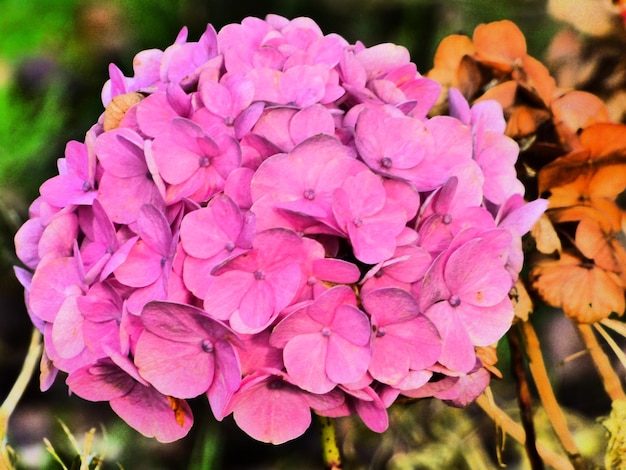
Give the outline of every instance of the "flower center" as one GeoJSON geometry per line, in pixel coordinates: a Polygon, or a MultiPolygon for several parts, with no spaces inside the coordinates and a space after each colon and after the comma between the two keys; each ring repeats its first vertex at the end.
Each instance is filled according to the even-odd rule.
{"type": "Polygon", "coordinates": [[[265,278],[265,274],[263,270],[256,270],[254,273],[254,278],[257,280],[264,280],[265,278]]]}
{"type": "Polygon", "coordinates": [[[442,218],[442,222],[447,225],[451,223],[452,221],[452,216],[449,214],[444,214],[442,218]]]}
{"type": "Polygon", "coordinates": [[[330,328],[326,327],[323,327],[321,331],[322,336],[327,337],[329,337],[331,335],[331,331],[330,328]]]}
{"type": "Polygon", "coordinates": [[[379,327],[376,331],[376,337],[382,337],[386,335],[386,331],[385,327],[379,327]]]}
{"type": "Polygon", "coordinates": [[[303,193],[303,197],[308,200],[312,200],[315,199],[315,191],[312,189],[306,189],[303,193]]]}
{"type": "Polygon", "coordinates": [[[235,246],[235,245],[232,241],[228,241],[225,245],[225,247],[224,247],[227,251],[232,252],[234,250],[235,246]]]}
{"type": "Polygon", "coordinates": [[[385,157],[381,159],[380,163],[382,167],[388,169],[392,167],[392,159],[388,157],[385,157]]]}
{"type": "Polygon", "coordinates": [[[84,192],[88,192],[92,190],[93,188],[93,187],[90,182],[86,181],[85,181],[82,186],[83,193],[84,192]]]}
{"type": "Polygon", "coordinates": [[[359,227],[362,225],[363,221],[360,217],[357,217],[353,218],[352,222],[354,226],[359,227]]]}
{"type": "Polygon", "coordinates": [[[199,162],[198,163],[201,168],[205,168],[209,166],[210,164],[210,158],[206,156],[203,156],[199,158],[199,162]]]}
{"type": "Polygon", "coordinates": [[[206,353],[212,353],[214,350],[214,345],[211,340],[207,339],[203,339],[205,340],[202,340],[201,345],[202,350],[206,353]]]}
{"type": "Polygon", "coordinates": [[[277,377],[277,379],[269,381],[267,385],[267,388],[271,390],[275,390],[283,388],[284,384],[282,379],[278,379],[277,377]]]}
{"type": "Polygon", "coordinates": [[[224,122],[226,126],[232,126],[234,123],[234,118],[230,116],[224,118],[224,122]]]}
{"type": "Polygon", "coordinates": [[[458,307],[461,303],[461,299],[456,295],[452,295],[448,300],[449,304],[453,307],[458,307]]]}
{"type": "Polygon", "coordinates": [[[317,278],[314,276],[310,276],[307,280],[307,284],[308,286],[312,286],[316,284],[317,282],[317,278]]]}

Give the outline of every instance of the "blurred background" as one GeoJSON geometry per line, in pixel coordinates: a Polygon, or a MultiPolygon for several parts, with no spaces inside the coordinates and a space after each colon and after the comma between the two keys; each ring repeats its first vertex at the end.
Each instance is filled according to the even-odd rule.
{"type": "MultiPolygon", "coordinates": [[[[62,156],[67,140],[81,140],[103,110],[99,91],[108,77],[108,64],[114,62],[128,75],[132,75],[132,57],[142,49],[168,47],[183,26],[188,26],[190,40],[197,40],[210,21],[218,31],[224,24],[241,21],[245,17],[275,13],[288,17],[309,16],[317,22],[325,33],[337,32],[351,42],[360,40],[367,45],[390,41],[407,47],[422,74],[430,69],[437,44],[445,35],[462,32],[470,35],[477,24],[506,18],[514,21],[526,35],[530,54],[543,60],[551,40],[564,25],[548,14],[546,0],[281,0],[96,0],[0,0],[0,401],[4,399],[19,371],[29,343],[31,326],[23,305],[22,289],[13,276],[12,266],[18,262],[13,253],[13,235],[26,218],[28,205],[37,195],[39,184],[56,173],[56,159],[62,156]]],[[[207,404],[192,401],[197,422],[188,438],[170,445],[159,444],[134,432],[112,413],[107,404],[85,402],[77,397],[68,397],[63,377],[45,394],[40,393],[36,376],[10,422],[9,443],[20,454],[20,469],[61,468],[47,453],[42,439],[48,438],[70,469],[73,454],[59,420],[66,424],[79,441],[90,428],[96,428],[94,450],[105,459],[102,468],[149,469],[184,469],[207,468],[240,469],[320,468],[319,446],[315,427],[300,440],[278,447],[256,443],[237,429],[230,418],[219,424],[213,422],[207,404]]],[[[392,408],[392,430],[380,436],[366,431],[354,419],[339,422],[344,450],[355,468],[482,468],[470,464],[470,459],[497,469],[497,430],[480,409],[454,410],[432,401],[392,408]]],[[[556,387],[563,402],[572,408],[574,427],[591,452],[603,453],[602,428],[594,419],[609,412],[609,402],[598,392],[599,383],[592,380],[587,393],[585,386],[594,372],[583,359],[562,364],[562,359],[580,349],[568,332],[569,323],[557,324],[558,316],[545,314],[543,334],[553,350],[547,352],[556,387]],[[559,340],[547,337],[556,330],[559,340]]],[[[498,398],[514,411],[515,397],[508,371],[506,348],[501,348],[499,367],[506,377],[494,386],[498,398]]],[[[520,450],[511,441],[505,447],[503,458],[510,468],[526,468],[520,450]]],[[[593,5],[604,0],[586,0],[593,5]]]]}

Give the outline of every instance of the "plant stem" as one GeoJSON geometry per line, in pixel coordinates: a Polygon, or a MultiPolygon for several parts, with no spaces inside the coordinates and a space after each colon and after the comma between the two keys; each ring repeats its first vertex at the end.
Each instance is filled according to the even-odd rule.
{"type": "Polygon", "coordinates": [[[15,409],[27,386],[38,364],[42,351],[41,334],[37,329],[33,329],[33,331],[28,351],[21,370],[14,384],[7,397],[0,408],[0,440],[1,444],[0,455],[1,460],[0,464],[4,464],[5,468],[11,468],[6,445],[6,438],[9,419],[15,409]]]}
{"type": "Polygon", "coordinates": [[[584,470],[585,466],[577,446],[569,430],[565,416],[559,405],[550,382],[543,358],[538,337],[531,322],[525,321],[521,323],[521,330],[525,345],[525,350],[528,360],[529,369],[532,375],[541,401],[545,409],[551,424],[562,446],[575,469],[584,470]]]}
{"type": "MultiPolygon", "coordinates": [[[[484,394],[481,394],[476,401],[477,405],[499,426],[509,435],[519,443],[525,446],[526,437],[524,429],[484,394]]],[[[538,453],[547,465],[557,470],[571,470],[573,467],[567,459],[556,453],[538,441],[536,444],[538,453]]]]}
{"type": "Polygon", "coordinates": [[[324,468],[328,470],[340,470],[342,467],[340,451],[337,445],[335,426],[334,420],[330,418],[317,415],[320,426],[322,451],[324,464],[324,468]]]}
{"type": "Polygon", "coordinates": [[[618,400],[626,400],[626,395],[623,389],[619,378],[612,366],[609,359],[600,346],[590,324],[577,324],[578,330],[585,345],[590,354],[596,368],[602,380],[603,385],[607,394],[613,401],[618,400]]]}
{"type": "Polygon", "coordinates": [[[522,424],[524,428],[526,437],[525,442],[526,451],[532,470],[542,470],[544,466],[543,462],[537,450],[536,443],[536,436],[533,419],[532,404],[532,400],[529,388],[519,334],[519,327],[515,327],[507,335],[511,352],[511,368],[516,381],[517,396],[519,405],[522,424]]]}

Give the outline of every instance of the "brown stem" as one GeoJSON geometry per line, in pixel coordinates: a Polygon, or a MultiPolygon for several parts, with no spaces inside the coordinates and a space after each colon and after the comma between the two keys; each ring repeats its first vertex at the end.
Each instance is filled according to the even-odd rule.
{"type": "MultiPolygon", "coordinates": [[[[524,446],[526,438],[524,429],[505,412],[483,394],[476,401],[479,407],[499,426],[509,435],[524,446]]],[[[537,451],[546,464],[557,470],[570,470],[573,468],[570,462],[565,458],[544,445],[541,442],[537,442],[537,451]]]]}
{"type": "Polygon", "coordinates": [[[522,424],[524,428],[526,437],[525,442],[526,451],[532,470],[543,470],[544,466],[543,462],[537,450],[536,441],[536,436],[533,419],[532,401],[525,369],[525,365],[519,335],[519,328],[514,328],[507,335],[511,353],[511,366],[512,372],[516,380],[516,389],[522,424]]]}
{"type": "Polygon", "coordinates": [[[596,368],[602,380],[606,392],[613,401],[618,400],[626,400],[626,395],[623,389],[619,378],[612,366],[609,359],[600,346],[590,324],[577,324],[578,330],[585,345],[590,354],[596,368]]]}
{"type": "Polygon", "coordinates": [[[550,382],[541,351],[539,341],[531,321],[525,321],[521,323],[521,330],[525,345],[525,350],[528,360],[529,369],[532,375],[541,401],[545,409],[550,422],[562,446],[575,469],[584,470],[585,466],[577,446],[569,430],[565,416],[559,405],[550,382]]]}

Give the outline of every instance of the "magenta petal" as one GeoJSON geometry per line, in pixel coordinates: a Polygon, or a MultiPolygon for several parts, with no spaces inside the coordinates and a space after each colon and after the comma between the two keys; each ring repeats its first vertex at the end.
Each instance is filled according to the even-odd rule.
{"type": "Polygon", "coordinates": [[[513,320],[514,314],[513,306],[508,296],[499,303],[493,306],[487,307],[482,307],[471,305],[467,302],[463,307],[460,316],[467,331],[474,345],[479,346],[487,346],[496,342],[508,331],[511,326],[513,320]]]}
{"type": "Polygon", "coordinates": [[[421,315],[407,323],[401,323],[387,326],[388,335],[397,337],[400,345],[403,341],[406,346],[405,350],[410,360],[410,368],[413,370],[420,370],[431,366],[438,360],[442,350],[442,341],[438,331],[433,323],[423,315],[421,315]]]}
{"type": "Polygon", "coordinates": [[[476,371],[460,377],[452,387],[435,394],[436,397],[446,401],[450,405],[458,407],[466,407],[478,398],[489,384],[491,377],[489,371],[481,367],[476,371]]]}
{"type": "Polygon", "coordinates": [[[68,386],[72,392],[87,400],[94,401],[108,401],[125,395],[133,388],[135,381],[125,372],[114,365],[107,359],[101,363],[85,366],[71,373],[66,380],[68,386]]]}
{"type": "Polygon", "coordinates": [[[67,256],[71,255],[73,250],[75,241],[78,235],[78,220],[75,214],[71,213],[61,213],[52,220],[45,228],[38,243],[38,252],[41,259],[46,255],[51,256],[67,256]]]}
{"type": "Polygon", "coordinates": [[[326,358],[326,371],[329,378],[336,383],[351,383],[356,382],[362,378],[367,371],[371,355],[371,351],[369,345],[365,346],[358,346],[345,339],[337,334],[332,333],[328,343],[328,352],[326,358]]]}
{"type": "Polygon", "coordinates": [[[111,400],[110,404],[112,409],[131,426],[146,437],[154,437],[157,441],[165,443],[175,441],[186,436],[193,424],[193,417],[189,405],[183,400],[176,400],[176,410],[172,410],[172,405],[168,398],[150,387],[146,387],[137,383],[129,393],[119,398],[111,400]]]}
{"type": "Polygon", "coordinates": [[[113,175],[106,171],[102,177],[98,190],[98,199],[113,223],[128,224],[134,222],[141,207],[145,204],[151,204],[159,207],[163,207],[164,203],[162,195],[151,176],[148,176],[148,169],[146,166],[141,174],[134,176],[121,178],[113,175]]]}
{"type": "Polygon", "coordinates": [[[78,295],[82,294],[82,280],[76,266],[76,259],[69,257],[47,259],[40,264],[33,276],[29,298],[29,305],[33,313],[40,318],[48,322],[53,322],[62,304],[69,295],[78,295]]]}
{"type": "Polygon", "coordinates": [[[397,389],[404,391],[416,389],[426,384],[431,378],[434,374],[429,370],[410,370],[408,374],[399,382],[394,385],[397,389]]]}
{"type": "Polygon", "coordinates": [[[391,323],[396,323],[405,322],[416,317],[419,313],[419,308],[413,295],[401,289],[393,288],[382,288],[370,292],[362,298],[363,307],[372,317],[372,321],[378,325],[387,325],[391,323]]]}
{"type": "Polygon", "coordinates": [[[172,240],[172,236],[168,222],[163,212],[153,205],[147,204],[140,209],[137,218],[137,232],[141,239],[157,253],[162,256],[168,256],[172,240]]]}
{"type": "Polygon", "coordinates": [[[207,286],[206,295],[204,299],[204,310],[210,315],[220,320],[227,320],[240,305],[242,297],[248,290],[253,282],[255,282],[253,275],[249,273],[237,271],[229,271],[219,276],[215,276],[207,280],[207,286]]]}
{"type": "Polygon", "coordinates": [[[84,349],[85,345],[83,333],[83,323],[84,319],[77,305],[77,296],[69,296],[62,303],[52,326],[52,338],[54,342],[55,349],[61,358],[71,358],[77,355],[84,349]]]}
{"type": "Polygon", "coordinates": [[[452,370],[460,372],[468,372],[474,366],[476,358],[473,345],[465,328],[454,307],[450,306],[447,301],[442,301],[436,303],[427,310],[425,314],[435,325],[443,341],[442,351],[438,361],[443,365],[452,370]]]}
{"type": "Polygon", "coordinates": [[[372,390],[371,392],[372,400],[356,400],[355,407],[359,416],[363,421],[372,431],[382,433],[389,427],[389,418],[383,402],[372,390]]]}
{"type": "Polygon", "coordinates": [[[335,312],[340,305],[347,304],[352,306],[356,306],[356,296],[350,287],[341,285],[332,288],[322,294],[316,299],[314,303],[308,306],[308,314],[316,321],[323,325],[328,326],[332,324],[335,312]]]}
{"type": "Polygon", "coordinates": [[[194,344],[208,336],[215,340],[220,340],[231,333],[227,327],[211,318],[203,311],[190,305],[167,302],[151,302],[144,307],[141,316],[142,323],[147,330],[165,339],[182,343],[194,344]]]}
{"type": "Polygon", "coordinates": [[[336,308],[334,317],[330,326],[332,332],[339,335],[354,345],[359,346],[365,346],[369,344],[371,332],[370,324],[368,316],[356,307],[348,304],[341,304],[336,308]]]}
{"type": "Polygon", "coordinates": [[[311,412],[303,393],[292,386],[275,377],[270,377],[239,392],[241,396],[233,410],[234,419],[238,426],[256,440],[276,444],[281,444],[298,437],[306,431],[311,423],[311,412]]]}
{"type": "Polygon", "coordinates": [[[409,370],[410,360],[406,352],[405,348],[392,338],[383,337],[377,340],[374,344],[372,355],[368,370],[374,379],[387,384],[394,385],[400,382],[407,374],[409,370]]]}
{"type": "Polygon", "coordinates": [[[356,283],[360,277],[360,272],[357,266],[354,264],[343,260],[330,258],[322,258],[313,260],[313,274],[320,279],[331,282],[349,284],[356,283]]]}
{"type": "Polygon", "coordinates": [[[327,365],[327,339],[319,332],[315,333],[296,336],[288,342],[284,349],[283,356],[285,365],[287,372],[294,382],[301,388],[310,392],[320,394],[325,393],[331,390],[336,386],[337,382],[331,380],[326,373],[327,365]]]}
{"type": "Polygon", "coordinates": [[[328,109],[323,106],[318,104],[303,109],[294,115],[290,123],[290,132],[295,143],[297,144],[311,137],[322,134],[331,135],[335,135],[335,124],[333,118],[328,109]]]}
{"type": "Polygon", "coordinates": [[[39,218],[31,218],[24,223],[18,230],[14,238],[16,253],[19,259],[29,268],[34,270],[40,261],[38,249],[38,244],[44,231],[44,227],[39,218]]]}
{"type": "Polygon", "coordinates": [[[488,306],[496,304],[506,297],[512,286],[511,278],[506,274],[503,266],[505,259],[501,255],[506,252],[501,248],[510,244],[510,237],[502,233],[506,242],[501,244],[493,237],[485,239],[475,239],[468,242],[451,254],[446,263],[444,275],[446,282],[452,293],[475,305],[488,306]]]}
{"type": "Polygon", "coordinates": [[[207,394],[212,411],[216,419],[220,422],[226,415],[225,410],[234,392],[236,392],[241,383],[241,368],[238,357],[233,347],[226,341],[216,344],[216,366],[212,382],[207,394]]]}
{"type": "Polygon", "coordinates": [[[155,282],[162,275],[163,267],[161,262],[162,256],[151,248],[140,238],[131,249],[127,258],[114,272],[116,279],[123,284],[132,287],[145,287],[155,282]]]}
{"type": "Polygon", "coordinates": [[[149,382],[162,393],[180,398],[192,398],[207,391],[213,380],[214,366],[214,357],[212,352],[204,352],[200,340],[196,344],[182,343],[168,340],[158,336],[146,330],[140,336],[136,346],[135,357],[135,362],[142,377],[149,382]]]}
{"type": "Polygon", "coordinates": [[[114,176],[122,178],[144,175],[146,171],[146,164],[143,152],[143,139],[137,133],[130,129],[126,128],[118,128],[102,134],[97,137],[95,144],[96,151],[99,161],[107,172],[114,176]]]}
{"type": "Polygon", "coordinates": [[[238,312],[238,316],[245,325],[251,329],[256,329],[263,328],[281,311],[276,309],[274,291],[267,281],[263,280],[255,280],[251,283],[249,288],[242,298],[238,312]]]}
{"type": "Polygon", "coordinates": [[[192,256],[199,258],[209,258],[216,255],[224,250],[233,249],[243,227],[243,218],[241,212],[231,199],[223,195],[214,197],[207,207],[192,212],[186,215],[181,223],[181,240],[185,251],[192,256]]]}
{"type": "Polygon", "coordinates": [[[407,49],[403,47],[389,43],[372,46],[359,52],[355,56],[365,69],[368,79],[376,78],[384,73],[410,62],[410,55],[407,49]]]}
{"type": "Polygon", "coordinates": [[[49,204],[59,207],[63,207],[69,204],[86,205],[90,205],[97,196],[97,192],[90,186],[88,181],[78,175],[71,174],[59,175],[44,182],[40,188],[40,192],[42,196],[49,204]],[[91,189],[85,190],[86,186],[91,189]]]}
{"type": "Polygon", "coordinates": [[[270,339],[270,344],[275,347],[284,348],[288,341],[294,337],[299,335],[303,335],[320,332],[324,325],[315,320],[310,316],[306,307],[304,307],[292,313],[283,319],[272,331],[270,339]]]}
{"type": "Polygon", "coordinates": [[[211,260],[200,259],[185,255],[183,263],[183,274],[182,276],[185,288],[192,292],[197,297],[202,299],[206,297],[207,282],[211,277],[211,273],[218,263],[224,261],[221,259],[217,259],[215,263],[211,260]]]}

